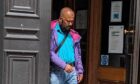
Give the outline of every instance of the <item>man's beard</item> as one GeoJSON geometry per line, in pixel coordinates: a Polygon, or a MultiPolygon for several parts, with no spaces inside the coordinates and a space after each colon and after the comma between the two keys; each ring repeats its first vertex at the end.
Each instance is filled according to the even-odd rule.
{"type": "Polygon", "coordinates": [[[71,27],[70,26],[66,26],[68,27],[65,27],[66,31],[70,31],[71,27]]]}
{"type": "Polygon", "coordinates": [[[63,30],[64,33],[68,34],[70,30],[70,27],[66,26],[68,27],[64,27],[63,30]]]}
{"type": "Polygon", "coordinates": [[[65,27],[61,25],[60,26],[61,30],[65,33],[69,33],[69,32],[71,28],[71,26],[65,26],[65,27]]]}

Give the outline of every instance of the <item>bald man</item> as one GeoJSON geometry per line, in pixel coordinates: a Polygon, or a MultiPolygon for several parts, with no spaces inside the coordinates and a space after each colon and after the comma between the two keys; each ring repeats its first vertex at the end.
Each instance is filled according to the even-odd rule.
{"type": "Polygon", "coordinates": [[[55,20],[51,22],[51,33],[50,56],[51,60],[50,81],[51,84],[77,84],[81,82],[83,78],[83,67],[81,59],[80,38],[81,39],[80,35],[72,28],[74,21],[75,15],[74,11],[71,8],[67,7],[63,7],[60,12],[60,16],[58,20],[55,20]]]}

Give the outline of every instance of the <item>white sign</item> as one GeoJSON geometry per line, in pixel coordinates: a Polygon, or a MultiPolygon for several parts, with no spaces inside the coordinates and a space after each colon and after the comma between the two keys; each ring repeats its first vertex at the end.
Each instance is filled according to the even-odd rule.
{"type": "Polygon", "coordinates": [[[124,31],[123,33],[124,29],[124,26],[109,26],[109,42],[108,53],[123,53],[123,45],[124,31]]]}
{"type": "Polygon", "coordinates": [[[121,22],[122,20],[122,1],[112,1],[111,4],[111,22],[121,22]]]}

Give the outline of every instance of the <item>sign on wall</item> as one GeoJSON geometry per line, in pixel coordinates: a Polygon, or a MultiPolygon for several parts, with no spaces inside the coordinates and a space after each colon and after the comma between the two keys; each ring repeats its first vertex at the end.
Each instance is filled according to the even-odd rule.
{"type": "Polygon", "coordinates": [[[111,4],[111,22],[121,22],[122,20],[122,1],[112,1],[111,4]]]}
{"type": "Polygon", "coordinates": [[[109,42],[108,53],[123,53],[123,42],[124,38],[123,40],[124,36],[124,31],[123,33],[124,29],[124,26],[122,25],[116,25],[118,26],[115,25],[113,26],[109,26],[109,42]]]}

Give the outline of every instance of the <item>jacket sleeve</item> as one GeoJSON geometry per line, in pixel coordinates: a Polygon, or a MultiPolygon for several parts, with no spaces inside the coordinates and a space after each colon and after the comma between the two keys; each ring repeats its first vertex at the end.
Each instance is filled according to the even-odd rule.
{"type": "Polygon", "coordinates": [[[63,60],[61,60],[55,52],[55,48],[57,47],[56,42],[54,30],[52,30],[51,34],[50,47],[50,58],[51,62],[58,66],[59,67],[63,69],[65,68],[66,64],[63,60]]]}
{"type": "Polygon", "coordinates": [[[82,62],[81,57],[81,53],[80,42],[77,42],[75,45],[75,53],[76,57],[75,55],[76,60],[75,64],[78,74],[83,74],[83,70],[84,71],[82,62]]]}

